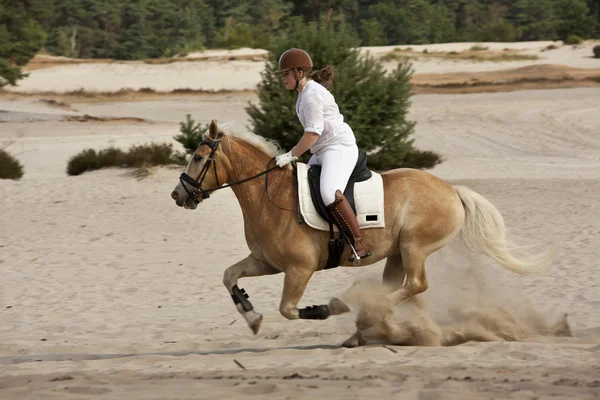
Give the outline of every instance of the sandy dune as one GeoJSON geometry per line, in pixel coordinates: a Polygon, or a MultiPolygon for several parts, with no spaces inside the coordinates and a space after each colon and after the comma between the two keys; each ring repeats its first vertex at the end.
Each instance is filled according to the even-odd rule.
{"type": "MultiPolygon", "coordinates": [[[[46,64],[55,67],[32,70],[28,78],[19,82],[19,86],[8,88],[10,92],[25,93],[37,93],[42,92],[61,93],[83,90],[89,92],[116,92],[123,89],[137,90],[146,89],[162,92],[185,89],[200,91],[233,91],[254,90],[261,79],[260,73],[264,68],[264,50],[240,49],[236,51],[213,50],[202,53],[193,53],[183,62],[171,62],[160,64],[152,64],[140,62],[124,62],[77,60],[75,64],[68,64],[69,60],[59,59],[54,63],[42,56],[37,60],[41,67],[46,64]]],[[[592,57],[595,42],[590,41],[580,46],[568,46],[558,42],[490,43],[482,44],[492,50],[501,51],[505,48],[540,57],[536,60],[500,62],[469,62],[426,57],[411,60],[416,78],[421,74],[478,73],[544,65],[584,69],[586,73],[596,76],[600,74],[600,60],[592,57]],[[558,46],[555,50],[544,51],[550,45],[558,46]]],[[[411,48],[414,52],[421,53],[425,51],[461,52],[469,49],[478,43],[448,43],[432,45],[364,47],[359,50],[365,54],[380,57],[397,49],[411,48]]],[[[398,65],[398,61],[383,62],[386,71],[393,70],[398,65]]],[[[533,78],[544,77],[544,70],[529,75],[533,78]]]]}
{"type": "MultiPolygon", "coordinates": [[[[254,93],[159,97],[140,101],[73,102],[60,108],[34,98],[0,98],[0,143],[22,135],[8,149],[24,163],[27,175],[20,181],[0,181],[0,266],[3,278],[0,287],[0,399],[167,399],[252,397],[270,399],[352,398],[451,399],[591,399],[600,397],[600,223],[598,203],[600,188],[600,88],[582,88],[486,94],[415,95],[409,117],[416,122],[416,146],[441,153],[446,161],[431,172],[455,184],[466,185],[487,197],[499,208],[512,232],[539,248],[556,246],[556,260],[549,274],[527,278],[511,274],[486,259],[465,253],[457,243],[431,256],[427,268],[431,287],[422,297],[433,320],[444,328],[457,321],[456,312],[475,307],[499,306],[521,323],[542,322],[552,325],[566,314],[573,337],[531,336],[515,342],[470,343],[448,347],[374,345],[351,350],[338,347],[355,330],[355,312],[322,321],[286,321],[277,311],[283,275],[241,280],[264,319],[262,332],[253,337],[221,284],[223,269],[247,255],[239,206],[229,189],[214,195],[194,212],[177,208],[168,195],[176,184],[179,168],[158,168],[147,178],[137,181],[128,170],[104,170],[69,178],[65,173],[68,158],[86,148],[124,147],[151,141],[171,142],[186,114],[204,123],[213,118],[239,131],[249,124],[243,107],[257,99],[254,93]],[[76,122],[71,117],[86,115],[120,120],[76,122]]],[[[347,291],[356,280],[381,279],[382,264],[366,268],[350,268],[316,273],[305,294],[301,305],[320,304],[347,291]]],[[[42,83],[69,91],[70,80],[58,87],[55,80],[74,66],[52,68],[42,83]]],[[[144,66],[137,76],[123,70],[123,82],[144,86],[144,66]]],[[[414,317],[407,304],[397,309],[398,322],[414,317]]],[[[89,87],[113,85],[88,76],[89,87]]],[[[236,75],[215,85],[239,83],[245,79],[236,75]]],[[[154,81],[161,85],[170,76],[158,74],[154,81]]]]}

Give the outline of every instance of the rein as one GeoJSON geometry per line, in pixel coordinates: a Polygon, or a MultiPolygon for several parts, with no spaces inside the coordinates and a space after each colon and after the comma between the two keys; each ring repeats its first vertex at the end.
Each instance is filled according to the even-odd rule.
{"type": "Polygon", "coordinates": [[[180,176],[180,181],[184,189],[195,202],[199,204],[199,198],[206,199],[210,198],[210,193],[219,190],[244,183],[259,177],[265,174],[265,188],[268,200],[272,205],[281,210],[287,211],[298,212],[295,210],[285,209],[274,204],[269,195],[268,186],[268,173],[277,168],[277,166],[269,167],[274,158],[270,159],[264,171],[247,178],[228,184],[221,185],[219,184],[216,166],[215,154],[224,134],[220,132],[215,140],[209,140],[205,139],[198,145],[208,145],[211,149],[211,153],[198,176],[195,180],[184,171],[180,176]],[[213,166],[217,187],[209,189],[203,189],[201,186],[212,164],[213,166]],[[185,184],[192,186],[194,190],[190,191],[185,184]]]}

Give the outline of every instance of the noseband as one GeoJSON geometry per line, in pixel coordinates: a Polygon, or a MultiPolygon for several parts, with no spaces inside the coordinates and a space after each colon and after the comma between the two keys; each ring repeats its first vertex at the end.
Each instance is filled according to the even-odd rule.
{"type": "MultiPolygon", "coordinates": [[[[269,167],[274,158],[270,159],[265,170],[257,174],[245,179],[225,185],[220,185],[217,173],[215,155],[224,133],[219,133],[215,140],[204,139],[198,146],[206,145],[211,148],[211,152],[197,178],[195,180],[184,171],[180,176],[180,181],[184,189],[193,200],[198,204],[200,198],[205,199],[209,199],[211,192],[247,182],[263,175],[266,175],[265,182],[265,188],[269,201],[272,202],[269,196],[268,187],[268,172],[278,168],[277,166],[269,167]],[[209,189],[202,189],[202,184],[211,166],[213,166],[217,187],[209,189]],[[190,185],[193,189],[191,192],[186,185],[190,185]]],[[[276,205],[274,204],[278,208],[284,210],[276,205]]],[[[293,210],[286,210],[288,211],[295,211],[293,210]]]]}

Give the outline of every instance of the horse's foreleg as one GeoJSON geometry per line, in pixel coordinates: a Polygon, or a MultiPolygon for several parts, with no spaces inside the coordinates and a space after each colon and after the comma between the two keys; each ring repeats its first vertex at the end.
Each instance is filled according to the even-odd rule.
{"type": "Polygon", "coordinates": [[[249,297],[245,290],[238,287],[237,283],[239,278],[246,277],[254,277],[279,273],[280,271],[274,268],[250,255],[244,259],[226,269],[223,279],[223,283],[229,292],[238,310],[244,317],[254,334],[258,333],[263,318],[261,314],[256,312],[248,299],[249,297]]]}
{"type": "Polygon", "coordinates": [[[314,271],[308,267],[302,267],[294,266],[286,268],[284,283],[283,293],[280,305],[280,311],[283,316],[291,320],[300,318],[303,319],[325,319],[330,315],[329,310],[327,305],[322,305],[307,307],[299,310],[297,306],[301,299],[308,283],[314,271]]]}

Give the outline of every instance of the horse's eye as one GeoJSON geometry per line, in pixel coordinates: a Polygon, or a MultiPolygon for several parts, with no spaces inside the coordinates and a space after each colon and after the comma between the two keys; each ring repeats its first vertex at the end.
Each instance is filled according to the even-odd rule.
{"type": "Polygon", "coordinates": [[[195,155],[194,157],[194,161],[197,162],[198,162],[202,161],[203,157],[199,155],[195,155]]]}

